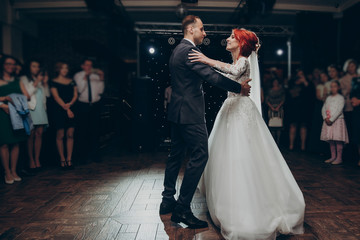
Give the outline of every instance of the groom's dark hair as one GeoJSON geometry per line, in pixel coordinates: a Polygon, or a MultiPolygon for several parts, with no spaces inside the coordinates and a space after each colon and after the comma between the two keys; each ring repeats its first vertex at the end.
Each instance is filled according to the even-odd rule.
{"type": "Polygon", "coordinates": [[[185,17],[182,22],[182,31],[185,35],[187,27],[192,24],[195,24],[197,20],[197,19],[201,19],[197,16],[191,15],[189,15],[185,17]]]}

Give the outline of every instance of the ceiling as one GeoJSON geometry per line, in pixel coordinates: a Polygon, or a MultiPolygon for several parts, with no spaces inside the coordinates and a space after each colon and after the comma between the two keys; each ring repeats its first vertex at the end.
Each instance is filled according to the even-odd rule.
{"type": "MultiPolygon", "coordinates": [[[[274,11],[308,11],[331,12],[340,12],[357,3],[360,0],[290,0],[277,0],[274,6],[274,11]]],[[[150,0],[146,1],[140,0],[123,0],[121,1],[128,11],[140,10],[147,11],[150,9],[157,10],[163,10],[172,9],[181,2],[178,0],[155,0],[157,1],[150,0]]],[[[225,11],[230,12],[234,10],[238,5],[240,1],[238,0],[225,0],[221,1],[215,0],[199,0],[197,4],[188,4],[189,10],[206,11],[225,11]]]]}
{"type": "MultiPolygon", "coordinates": [[[[34,19],[53,18],[59,17],[62,18],[85,17],[91,15],[89,11],[85,0],[10,0],[12,7],[17,13],[27,15],[34,19]]],[[[178,21],[175,15],[176,8],[180,4],[181,0],[114,0],[115,3],[119,1],[118,5],[122,5],[131,18],[135,21],[154,21],[161,22],[178,21]]],[[[340,13],[354,5],[360,2],[360,0],[277,0],[273,8],[272,13],[277,14],[292,14],[303,11],[312,12],[340,13]]],[[[207,15],[211,18],[223,18],[224,16],[233,14],[236,9],[238,10],[239,0],[199,0],[197,4],[187,4],[186,7],[189,13],[194,13],[202,15],[207,15]]],[[[110,2],[111,5],[113,0],[97,0],[100,4],[110,2]]]]}

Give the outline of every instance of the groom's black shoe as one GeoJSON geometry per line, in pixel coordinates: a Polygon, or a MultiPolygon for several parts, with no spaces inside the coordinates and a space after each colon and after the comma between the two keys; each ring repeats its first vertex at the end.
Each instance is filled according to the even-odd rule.
{"type": "Polygon", "coordinates": [[[208,227],[208,223],[199,219],[194,216],[190,209],[185,209],[182,207],[178,205],[177,205],[173,212],[171,219],[172,222],[179,223],[181,222],[187,225],[188,225],[189,228],[193,229],[206,228],[208,227]]]}
{"type": "Polygon", "coordinates": [[[175,200],[173,201],[165,201],[163,200],[160,205],[160,209],[159,211],[160,215],[163,215],[168,214],[173,212],[176,206],[176,202],[175,200]]]}

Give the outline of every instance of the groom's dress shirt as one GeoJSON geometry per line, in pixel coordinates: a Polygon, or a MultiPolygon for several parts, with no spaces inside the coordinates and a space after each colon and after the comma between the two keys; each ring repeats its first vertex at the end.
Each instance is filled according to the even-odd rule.
{"type": "Polygon", "coordinates": [[[195,43],[189,39],[185,38],[184,39],[188,41],[195,47],[196,47],[195,43]]]}

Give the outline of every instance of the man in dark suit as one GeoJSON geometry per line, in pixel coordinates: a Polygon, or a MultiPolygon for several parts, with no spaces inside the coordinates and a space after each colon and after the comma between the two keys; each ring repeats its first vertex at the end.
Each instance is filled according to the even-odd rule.
{"type": "Polygon", "coordinates": [[[249,94],[250,86],[247,84],[250,79],[241,84],[231,80],[216,72],[209,66],[199,62],[191,62],[188,58],[193,49],[200,51],[196,46],[201,44],[206,35],[201,18],[190,15],[183,19],[182,26],[184,37],[180,43],[174,50],[170,58],[170,65],[172,93],[168,111],[168,119],[171,123],[172,133],[171,132],[172,145],[165,172],[163,198],[160,208],[160,214],[167,214],[172,212],[171,220],[178,223],[182,222],[186,224],[191,228],[203,228],[208,226],[207,222],[200,220],[194,216],[190,209],[190,205],[198,183],[202,174],[208,159],[208,135],[205,120],[205,106],[202,85],[203,81],[206,81],[213,85],[235,93],[249,94]],[[185,156],[186,149],[190,150],[190,158],[186,168],[178,200],[174,199],[176,181],[183,161],[185,156]]]}

